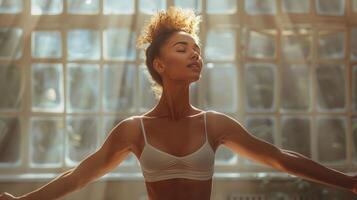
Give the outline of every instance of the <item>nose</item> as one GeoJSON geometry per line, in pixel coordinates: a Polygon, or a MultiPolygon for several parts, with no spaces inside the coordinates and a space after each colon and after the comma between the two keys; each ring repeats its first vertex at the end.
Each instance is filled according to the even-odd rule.
{"type": "Polygon", "coordinates": [[[195,51],[194,50],[191,56],[192,59],[198,60],[199,58],[199,53],[195,51]]]}

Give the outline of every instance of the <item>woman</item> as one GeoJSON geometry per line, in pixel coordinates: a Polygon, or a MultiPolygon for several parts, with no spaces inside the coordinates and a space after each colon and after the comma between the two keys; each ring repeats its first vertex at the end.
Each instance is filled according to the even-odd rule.
{"type": "Polygon", "coordinates": [[[134,153],[140,162],[145,180],[148,195],[151,200],[167,199],[178,200],[210,200],[215,151],[218,147],[223,144],[241,155],[284,172],[290,173],[312,181],[345,189],[357,194],[357,179],[329,168],[325,167],[298,153],[278,148],[253,136],[233,118],[215,111],[203,111],[191,105],[189,101],[189,85],[200,78],[203,65],[197,34],[200,18],[191,11],[172,7],[166,11],[162,11],[155,15],[147,25],[138,41],[141,46],[149,45],[146,49],[146,64],[153,81],[154,92],[157,97],[161,96],[157,105],[148,112],[140,116],[133,116],[122,121],[113,129],[100,149],[85,159],[76,167],[64,173],[49,183],[37,190],[17,198],[7,193],[2,194],[0,200],[16,199],[27,200],[45,200],[56,199],[80,188],[104,175],[116,167],[127,157],[130,152],[134,153]]]}

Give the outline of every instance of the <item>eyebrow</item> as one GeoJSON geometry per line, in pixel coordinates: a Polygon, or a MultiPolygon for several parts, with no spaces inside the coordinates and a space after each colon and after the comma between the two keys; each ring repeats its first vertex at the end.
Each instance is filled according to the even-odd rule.
{"type": "MultiPolygon", "coordinates": [[[[180,42],[177,42],[173,45],[171,46],[174,46],[178,44],[188,45],[188,42],[182,41],[178,41],[180,42]]],[[[195,43],[194,46],[198,48],[200,50],[202,49],[195,43]]]]}

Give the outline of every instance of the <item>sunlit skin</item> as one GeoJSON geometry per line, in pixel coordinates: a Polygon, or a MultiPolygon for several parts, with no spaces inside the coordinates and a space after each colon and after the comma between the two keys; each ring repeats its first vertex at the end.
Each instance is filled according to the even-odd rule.
{"type": "MultiPolygon", "coordinates": [[[[144,140],[140,125],[140,118],[144,119],[146,133],[150,144],[163,151],[176,156],[184,156],[196,151],[204,142],[204,128],[202,110],[196,108],[189,103],[189,88],[190,84],[200,79],[202,68],[202,61],[200,49],[194,38],[184,32],[175,32],[160,49],[160,56],[154,60],[154,67],[160,74],[163,80],[163,93],[157,105],[145,114],[128,118],[124,120],[111,130],[102,147],[86,158],[76,167],[67,171],[47,184],[37,190],[19,197],[14,197],[7,193],[0,196],[0,200],[20,199],[29,200],[45,200],[56,199],[83,187],[114,169],[132,152],[139,159],[144,146],[144,140]],[[196,69],[187,66],[193,62],[198,62],[198,68],[196,69]]],[[[280,148],[257,138],[249,133],[238,121],[222,113],[210,111],[207,115],[207,127],[208,141],[215,152],[220,145],[224,145],[240,155],[283,172],[289,173],[319,183],[347,190],[357,194],[357,178],[326,167],[298,153],[280,148]]],[[[147,192],[150,200],[198,200],[210,200],[212,180],[202,181],[177,178],[155,182],[146,182],[147,192]]]]}

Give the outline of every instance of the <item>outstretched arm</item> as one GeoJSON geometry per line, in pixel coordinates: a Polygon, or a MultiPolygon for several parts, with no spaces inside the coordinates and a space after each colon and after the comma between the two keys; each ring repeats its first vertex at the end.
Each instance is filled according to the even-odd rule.
{"type": "Polygon", "coordinates": [[[316,182],[345,189],[353,192],[357,195],[357,180],[356,178],[324,166],[298,153],[292,151],[281,149],[250,134],[239,122],[232,118],[223,114],[216,112],[215,116],[216,124],[219,124],[220,128],[219,138],[218,136],[219,143],[224,145],[243,156],[272,167],[278,170],[285,172],[316,182]]]}
{"type": "MultiPolygon", "coordinates": [[[[102,176],[114,168],[122,161],[126,158],[130,151],[132,143],[130,129],[133,120],[128,119],[121,122],[114,128],[112,130],[102,146],[97,151],[86,158],[76,167],[67,171],[42,187],[34,191],[15,199],[28,200],[50,200],[57,199],[64,196],[69,193],[79,189],[83,187],[87,184],[102,176]]],[[[0,200],[14,199],[10,197],[9,194],[0,195],[0,200]]]]}

